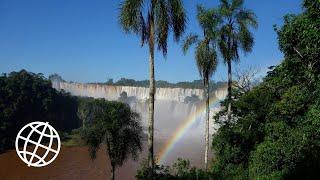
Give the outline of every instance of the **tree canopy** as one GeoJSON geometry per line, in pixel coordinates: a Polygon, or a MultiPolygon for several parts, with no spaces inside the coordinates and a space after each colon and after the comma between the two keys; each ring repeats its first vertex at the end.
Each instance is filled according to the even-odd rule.
{"type": "Polygon", "coordinates": [[[64,92],[59,92],[51,87],[51,82],[45,78],[42,74],[37,74],[21,70],[21,71],[0,75],[0,140],[1,138],[0,147],[0,152],[14,147],[15,138],[19,130],[28,123],[35,121],[43,121],[48,122],[55,128],[60,131],[69,131],[80,126],[81,123],[78,118],[76,113],[77,111],[77,99],[64,92]]]}
{"type": "Polygon", "coordinates": [[[92,158],[96,158],[96,152],[103,143],[105,145],[107,150],[106,152],[109,156],[112,169],[113,178],[114,180],[114,174],[115,168],[121,166],[125,160],[127,160],[130,155],[133,159],[137,158],[138,154],[142,149],[142,127],[140,123],[140,118],[138,114],[131,111],[129,105],[119,102],[113,102],[107,101],[103,99],[94,100],[95,112],[92,121],[87,123],[86,127],[83,129],[82,136],[86,141],[90,148],[90,153],[92,158]]]}
{"type": "Polygon", "coordinates": [[[319,176],[320,160],[319,152],[320,148],[320,136],[319,132],[320,126],[320,100],[319,91],[320,83],[319,78],[320,36],[319,1],[305,0],[303,13],[299,15],[287,15],[284,19],[284,25],[280,28],[276,28],[279,39],[279,46],[285,57],[281,64],[270,68],[267,77],[265,77],[262,83],[248,92],[241,95],[232,103],[234,116],[233,121],[227,122],[223,120],[226,115],[226,110],[222,111],[215,117],[217,121],[221,126],[213,139],[213,148],[215,156],[213,164],[213,176],[222,178],[251,179],[314,179],[319,176]]]}

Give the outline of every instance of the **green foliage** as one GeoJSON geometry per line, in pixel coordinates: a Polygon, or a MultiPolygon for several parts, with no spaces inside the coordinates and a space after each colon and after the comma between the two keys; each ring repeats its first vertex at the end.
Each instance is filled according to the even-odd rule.
{"type": "Polygon", "coordinates": [[[137,172],[136,176],[135,176],[137,180],[146,180],[153,179],[162,180],[166,180],[173,179],[173,175],[170,174],[170,168],[167,166],[162,166],[155,164],[153,169],[150,169],[149,165],[148,167],[148,162],[149,161],[145,160],[141,162],[140,169],[137,170],[137,172]],[[149,173],[153,171],[153,174],[149,173]]]}
{"type": "Polygon", "coordinates": [[[319,55],[320,49],[319,45],[320,41],[319,30],[320,19],[319,17],[320,11],[319,7],[320,1],[306,0],[304,2],[305,8],[305,12],[302,14],[297,16],[293,15],[287,15],[285,18],[285,25],[278,31],[280,48],[285,55],[292,60],[290,67],[298,70],[296,75],[299,75],[298,79],[312,83],[311,80],[315,80],[319,78],[320,66],[319,55]]]}
{"type": "Polygon", "coordinates": [[[244,0],[220,0],[220,4],[217,10],[220,18],[218,36],[219,36],[218,45],[220,53],[224,61],[227,65],[228,71],[228,112],[227,116],[229,121],[231,120],[231,114],[232,110],[231,106],[232,96],[232,61],[240,61],[240,57],[239,55],[241,50],[244,54],[251,52],[254,44],[254,38],[251,32],[251,29],[255,29],[258,25],[256,15],[252,11],[245,8],[244,5],[244,0]]]}
{"type": "MultiPolygon", "coordinates": [[[[215,118],[221,127],[213,139],[213,149],[216,156],[214,162],[212,169],[214,176],[223,179],[316,179],[319,177],[320,159],[320,138],[319,133],[320,111],[319,106],[320,98],[319,91],[320,83],[319,78],[320,36],[319,32],[320,26],[319,16],[314,16],[319,13],[319,9],[320,1],[304,0],[305,10],[301,15],[290,15],[285,17],[285,25],[278,31],[280,48],[285,55],[284,61],[279,65],[271,68],[263,82],[249,92],[240,95],[232,101],[233,115],[232,121],[224,121],[227,113],[226,110],[221,111],[215,118]]],[[[229,101],[224,101],[224,106],[229,101]]]]}
{"type": "Polygon", "coordinates": [[[217,64],[216,41],[217,37],[215,35],[217,32],[217,16],[216,12],[212,9],[206,9],[201,6],[198,6],[198,11],[197,13],[198,21],[204,33],[202,39],[199,38],[202,36],[193,34],[188,35],[184,41],[182,49],[185,54],[187,52],[191,45],[196,44],[195,55],[196,64],[200,75],[203,80],[204,80],[205,86],[209,83],[209,78],[212,76],[216,69],[217,64]]]}
{"type": "Polygon", "coordinates": [[[200,42],[197,46],[195,54],[196,63],[200,76],[205,80],[206,84],[209,82],[209,78],[212,76],[216,69],[217,65],[217,58],[215,50],[211,48],[208,46],[208,42],[206,41],[207,40],[200,42]]]}
{"type": "Polygon", "coordinates": [[[217,11],[218,11],[221,19],[220,28],[220,33],[219,31],[220,36],[219,45],[220,51],[225,62],[235,60],[235,61],[239,60],[239,50],[243,50],[244,53],[251,52],[254,43],[254,39],[252,33],[250,32],[250,28],[257,28],[258,24],[256,19],[256,15],[250,10],[243,8],[244,2],[243,0],[221,0],[220,5],[217,11]]]}
{"type": "Polygon", "coordinates": [[[13,72],[7,75],[5,74],[0,77],[0,140],[1,138],[0,147],[0,152],[14,147],[15,138],[19,130],[28,123],[35,121],[43,121],[48,122],[59,131],[69,131],[75,128],[79,127],[80,123],[76,113],[77,111],[77,99],[66,93],[57,91],[51,87],[51,82],[44,78],[42,74],[36,74],[22,70],[18,72],[13,72]]]}
{"type": "Polygon", "coordinates": [[[99,148],[101,144],[105,144],[107,148],[107,152],[110,158],[112,167],[116,167],[121,166],[126,159],[130,156],[135,159],[142,148],[141,140],[142,136],[142,128],[140,124],[140,119],[138,114],[134,112],[130,109],[129,105],[119,102],[113,102],[107,101],[103,99],[97,99],[92,102],[94,112],[92,117],[92,121],[88,122],[86,126],[82,131],[82,136],[86,141],[90,148],[90,153],[92,158],[96,158],[96,153],[99,148]]]}
{"type": "Polygon", "coordinates": [[[179,158],[178,158],[176,162],[172,165],[171,171],[175,179],[191,180],[196,179],[209,179],[210,175],[209,173],[204,171],[200,169],[196,169],[195,167],[191,167],[190,165],[190,161],[179,158]]]}
{"type": "Polygon", "coordinates": [[[81,137],[82,128],[77,128],[79,129],[73,129],[70,133],[64,132],[59,132],[59,135],[62,142],[62,145],[65,146],[71,147],[76,146],[84,146],[85,144],[85,143],[81,137]]]}
{"type": "Polygon", "coordinates": [[[208,163],[207,158],[208,160],[209,138],[209,105],[210,79],[215,71],[218,63],[216,48],[217,40],[217,35],[218,31],[217,28],[218,20],[218,16],[216,12],[212,9],[208,9],[208,10],[203,7],[198,5],[197,18],[203,32],[203,36],[199,35],[195,35],[191,34],[187,36],[183,44],[183,48],[184,54],[189,49],[191,45],[196,44],[195,53],[195,59],[197,67],[199,74],[203,81],[203,89],[205,93],[206,101],[206,114],[205,141],[205,165],[207,170],[208,163]]]}
{"type": "Polygon", "coordinates": [[[120,10],[119,21],[123,30],[127,33],[133,33],[138,35],[141,39],[141,45],[148,44],[152,50],[154,45],[158,45],[158,50],[162,51],[163,55],[167,55],[167,43],[169,32],[172,31],[175,40],[178,41],[184,32],[186,25],[186,14],[181,0],[168,0],[150,1],[146,2],[142,0],[124,0],[120,6],[120,10]]]}
{"type": "Polygon", "coordinates": [[[320,110],[318,105],[317,105],[310,108],[298,123],[298,125],[292,127],[286,121],[274,122],[267,124],[267,132],[265,141],[258,145],[256,150],[252,154],[250,167],[250,177],[260,178],[267,177],[271,174],[280,177],[276,179],[291,178],[302,178],[313,179],[319,175],[317,170],[320,166],[319,147],[320,149],[319,132],[319,127],[320,118],[319,114],[320,110]]]}
{"type": "MultiPolygon", "coordinates": [[[[176,162],[170,167],[171,166],[155,165],[153,176],[154,174],[154,179],[161,180],[184,180],[205,179],[209,179],[212,175],[208,172],[202,171],[204,170],[193,168],[195,167],[190,167],[190,162],[187,160],[183,160],[185,159],[178,158],[176,162]]],[[[138,169],[136,177],[139,180],[147,180],[151,179],[150,170],[148,166],[147,165],[147,161],[143,161],[141,165],[140,169],[138,169]]]]}
{"type": "Polygon", "coordinates": [[[100,110],[100,108],[97,104],[95,99],[94,98],[80,97],[78,99],[78,109],[77,114],[79,118],[82,122],[82,126],[85,127],[89,124],[93,122],[94,118],[96,117],[100,110]]]}

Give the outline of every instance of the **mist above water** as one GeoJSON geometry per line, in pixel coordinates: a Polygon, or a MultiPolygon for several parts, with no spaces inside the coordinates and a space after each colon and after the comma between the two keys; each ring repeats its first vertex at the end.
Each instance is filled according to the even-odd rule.
{"type": "MultiPolygon", "coordinates": [[[[199,110],[199,108],[203,108],[203,90],[199,89],[169,88],[156,88],[155,105],[155,133],[154,137],[155,143],[155,154],[157,154],[182,124],[199,110]]],[[[76,96],[99,98],[104,98],[108,100],[127,102],[132,109],[140,114],[142,122],[142,125],[146,131],[147,127],[148,103],[149,89],[144,87],[120,86],[114,86],[98,84],[90,84],[72,83],[61,81],[53,80],[52,84],[55,89],[60,90],[62,89],[76,96]]],[[[200,166],[203,159],[204,149],[204,115],[199,114],[196,118],[190,129],[179,140],[165,160],[164,163],[169,165],[179,157],[185,158],[190,160],[192,164],[200,166]]],[[[221,87],[211,93],[211,97],[212,101],[222,100],[226,96],[227,92],[225,87],[221,87]]],[[[220,108],[219,104],[210,106],[210,117],[212,117],[220,108]]],[[[210,126],[210,134],[215,132],[216,128],[211,119],[210,126]]]]}

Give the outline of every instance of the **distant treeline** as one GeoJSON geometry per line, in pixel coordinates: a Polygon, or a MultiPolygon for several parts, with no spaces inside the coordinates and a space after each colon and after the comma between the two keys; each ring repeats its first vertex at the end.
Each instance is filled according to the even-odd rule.
{"type": "MultiPolygon", "coordinates": [[[[198,89],[202,89],[203,87],[203,80],[186,81],[174,83],[168,82],[163,80],[159,80],[157,81],[156,82],[156,87],[161,88],[179,88],[198,89]]],[[[119,80],[114,82],[114,80],[110,78],[107,82],[103,83],[91,83],[94,84],[102,84],[107,85],[122,86],[126,86],[145,87],[149,87],[149,80],[138,80],[123,78],[119,79],[119,80]]],[[[226,82],[224,82],[220,81],[216,82],[212,80],[210,82],[210,90],[214,90],[222,86],[226,85],[226,82]]],[[[55,74],[49,76],[49,79],[53,80],[57,80],[64,81],[59,75],[55,74]]]]}
{"type": "MultiPolygon", "coordinates": [[[[203,82],[202,80],[186,81],[174,83],[171,83],[163,80],[160,80],[156,81],[156,87],[163,88],[179,88],[198,89],[202,89],[203,87],[203,82]]],[[[135,81],[137,80],[131,79],[122,78],[114,83],[112,79],[109,79],[105,84],[109,85],[124,86],[130,86],[145,87],[149,87],[149,80],[135,81]]],[[[226,82],[216,82],[212,80],[211,79],[210,85],[210,89],[212,89],[212,90],[222,86],[226,84],[226,82]]]]}

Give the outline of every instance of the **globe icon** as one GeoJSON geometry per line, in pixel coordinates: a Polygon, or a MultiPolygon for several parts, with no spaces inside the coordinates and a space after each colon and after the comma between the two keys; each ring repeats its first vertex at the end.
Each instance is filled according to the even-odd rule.
{"type": "Polygon", "coordinates": [[[47,122],[31,122],[22,128],[17,135],[15,143],[17,153],[21,160],[29,166],[36,167],[42,167],[47,165],[54,161],[58,155],[60,150],[61,145],[60,138],[56,130],[47,122]]]}

